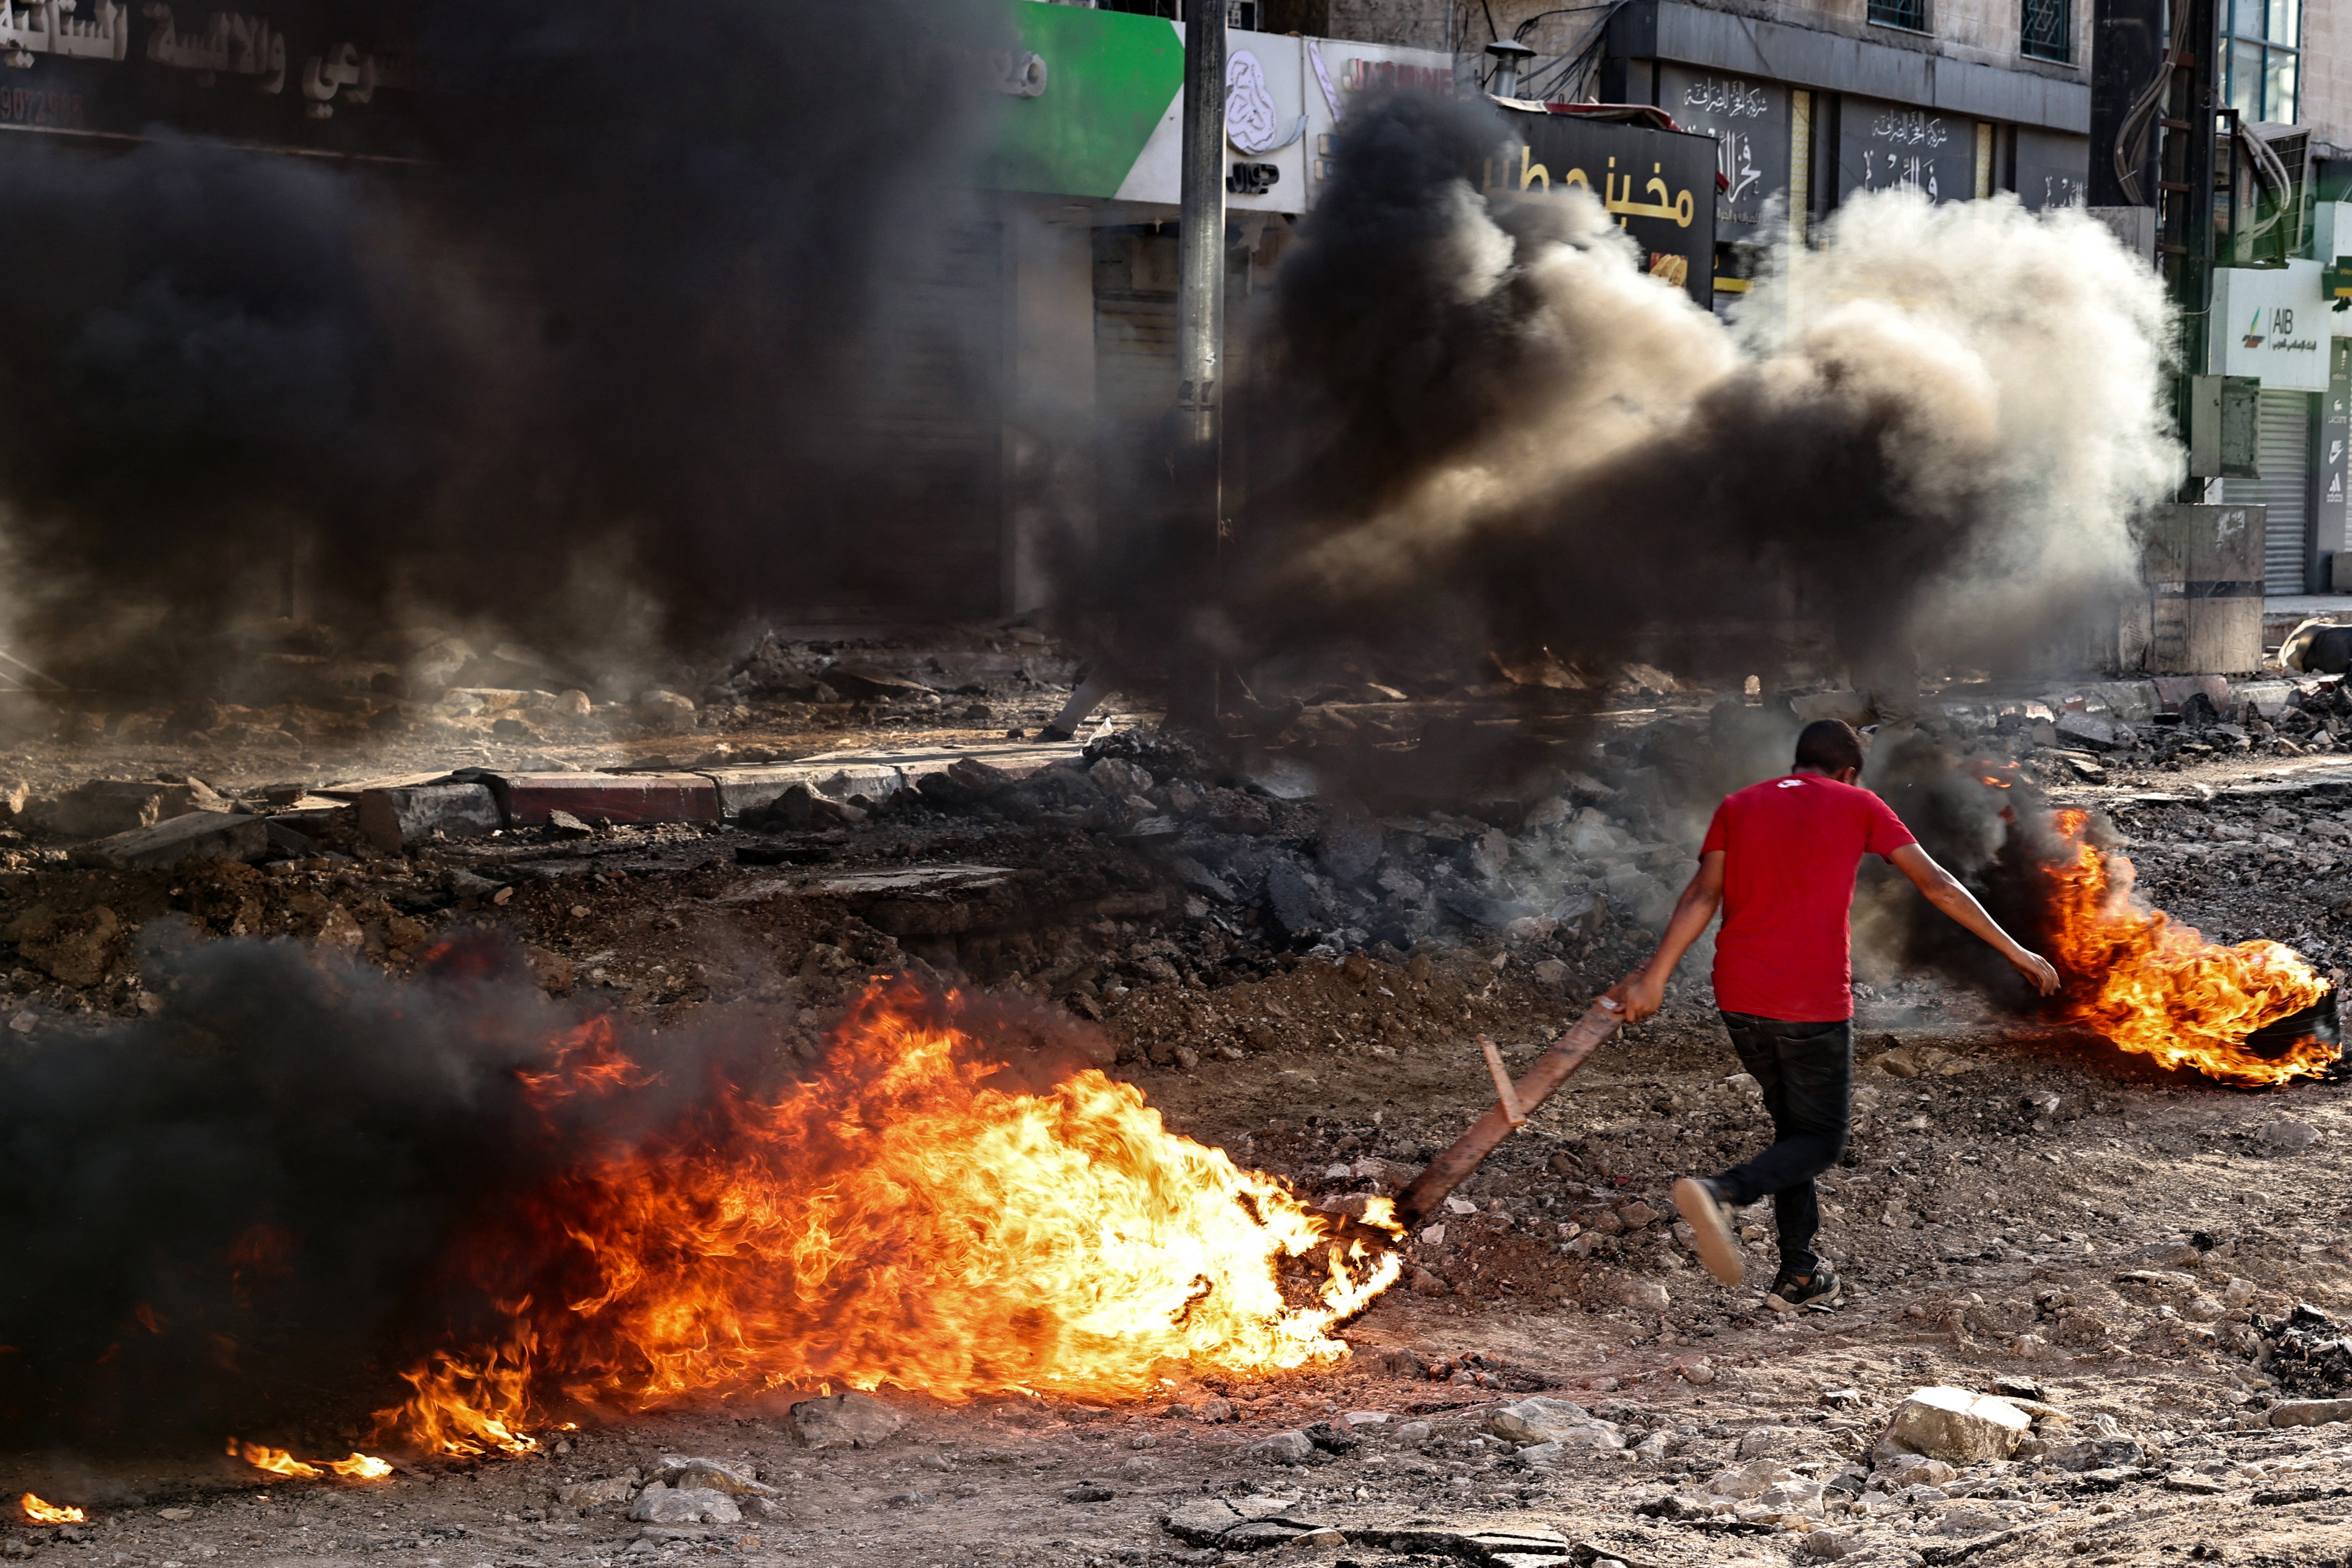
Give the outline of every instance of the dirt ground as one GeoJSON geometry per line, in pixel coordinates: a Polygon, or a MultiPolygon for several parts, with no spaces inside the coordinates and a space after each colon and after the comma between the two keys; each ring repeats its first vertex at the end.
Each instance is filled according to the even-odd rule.
{"type": "MultiPolygon", "coordinates": [[[[1611,1043],[1406,1245],[1407,1277],[1346,1330],[1347,1362],[1259,1383],[1199,1377],[1129,1405],[1007,1398],[959,1408],[883,1389],[904,1427],[864,1448],[807,1447],[790,1408],[814,1389],[549,1436],[552,1452],[494,1463],[413,1462],[381,1482],[283,1481],[209,1454],[100,1462],[53,1450],[0,1456],[0,1488],[86,1506],[86,1526],[0,1528],[0,1552],[115,1565],[417,1563],[432,1568],[625,1562],[884,1564],[1191,1563],[2352,1563],[2352,1424],[2272,1427],[2273,1404],[2342,1394],[2325,1373],[2291,1377],[2271,1342],[2295,1305],[2352,1316],[2352,1205],[2337,1162],[2352,1124],[2338,1084],[2247,1092],[2158,1070],[2090,1037],[2013,1020],[1920,977],[1881,973],[1860,1003],[1853,1149],[1825,1183],[1824,1248],[1850,1283],[1838,1310],[1784,1319],[1759,1306],[1770,1246],[1758,1232],[1750,1284],[1728,1290],[1701,1274],[1675,1234],[1666,1184],[1758,1148],[1763,1115],[1710,1011],[1702,973],[1686,973],[1667,1013],[1611,1043]],[[1886,1416],[1916,1388],[2011,1381],[2047,1406],[2020,1458],[1937,1474],[1869,1461],[1886,1416]],[[732,1462],[773,1492],[743,1496],[738,1522],[668,1525],[628,1520],[628,1492],[671,1455],[732,1462]],[[1529,1459],[1496,1431],[1496,1411],[1533,1394],[1580,1405],[1602,1436],[1529,1459]],[[1162,1521],[1215,1499],[1271,1522],[1255,1554],[1186,1540],[1162,1521]],[[557,1489],[614,1478],[606,1501],[559,1500],[557,1489]]],[[[89,873],[33,854],[0,881],[11,1048],[58,1048],[75,1031],[164,1005],[139,984],[135,933],[169,914],[211,935],[284,936],[397,972],[453,927],[489,926],[522,943],[547,990],[667,1017],[713,1005],[761,1009],[786,1048],[813,1057],[857,974],[886,966],[1056,1000],[1096,1024],[1169,1124],[1318,1197],[1399,1187],[1492,1098],[1475,1036],[1526,1062],[1647,945],[1619,901],[1567,902],[1523,925],[1452,922],[1372,940],[1405,892],[1330,871],[1331,821],[1308,805],[1258,798],[1258,819],[1184,839],[1212,879],[1265,879],[1277,849],[1324,877],[1313,931],[1208,896],[1161,845],[1093,820],[917,811],[797,837],[677,826],[439,846],[406,860],[338,857],[164,873],[89,873]],[[877,873],[963,868],[897,888],[877,873]]],[[[2352,913],[2352,836],[2338,831],[2332,760],[2224,752],[2115,760],[2063,792],[2111,813],[2152,901],[2227,940],[2274,935],[2335,968],[2352,913]]],[[[1389,829],[1385,864],[1435,889],[1434,860],[1503,851],[1436,813],[1389,829]]],[[[1605,801],[1643,873],[1667,886],[1693,845],[1648,840],[1640,809],[1605,801]]],[[[1570,821],[1508,826],[1508,859],[1570,821]]]]}

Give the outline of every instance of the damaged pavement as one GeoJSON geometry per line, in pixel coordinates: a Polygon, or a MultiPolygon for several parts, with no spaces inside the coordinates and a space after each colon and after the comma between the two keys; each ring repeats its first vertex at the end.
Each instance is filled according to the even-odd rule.
{"type": "MultiPolygon", "coordinates": [[[[2336,1152],[2352,1128],[2333,1084],[2248,1094],[2160,1071],[2084,1035],[2018,1022],[1937,980],[1860,973],[1854,1142],[1824,1186],[1825,1251],[1851,1284],[1841,1310],[1782,1319],[1706,1278],[1671,1221],[1668,1181],[1745,1153],[1764,1124],[1691,964],[1662,1016],[1612,1042],[1404,1244],[1405,1278],[1348,1329],[1349,1362],[1258,1381],[1188,1376],[1141,1405],[799,1391],[559,1435],[533,1457],[413,1462],[370,1484],[264,1477],[230,1459],[9,1462],[8,1489],[85,1504],[88,1522],[0,1530],[8,1556],[115,1563],[1293,1563],[1546,1564],[2337,1562],[2352,1535],[2352,1252],[2336,1152]]],[[[1489,670],[1426,695],[1309,689],[1287,729],[1219,763],[1123,712],[1059,745],[1028,734],[1061,703],[1076,665],[1024,627],[950,648],[819,649],[773,637],[676,703],[453,687],[390,724],[306,729],[308,709],[65,725],[0,757],[0,1049],[62,1052],[106,1019],[161,1006],[140,977],[143,942],[243,934],[307,942],[322,962],[410,970],[462,931],[503,933],[544,991],[666,1020],[725,1008],[760,1019],[783,1052],[810,1060],[866,974],[895,972],[1056,1002],[1097,1026],[1098,1060],[1187,1132],[1339,1212],[1366,1193],[1395,1193],[1492,1099],[1477,1036],[1521,1067],[1642,954],[1690,868],[1708,808],[1801,718],[1846,712],[1863,699],[1819,689],[1772,705],[1635,670],[1571,710],[1489,670]],[[1362,754],[1500,745],[1511,767],[1492,788],[1370,798],[1343,787],[1362,754]]],[[[2271,934],[2340,972],[2352,890],[2352,702],[2332,679],[2131,683],[2000,696],[1958,682],[1902,717],[1968,754],[2015,761],[2060,801],[2103,811],[2152,900],[2220,941],[2271,934]]],[[[317,1452],[361,1437],[320,1425],[317,1452]]]]}

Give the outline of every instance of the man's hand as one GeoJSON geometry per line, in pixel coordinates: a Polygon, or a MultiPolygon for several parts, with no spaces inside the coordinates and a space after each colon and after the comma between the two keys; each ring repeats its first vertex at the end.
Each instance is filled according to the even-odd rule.
{"type": "Polygon", "coordinates": [[[2003,954],[2040,994],[2046,996],[2055,994],[2061,984],[2059,975],[2053,965],[2041,955],[2020,946],[2014,946],[2013,951],[2003,954]]]}
{"type": "Polygon", "coordinates": [[[1615,1004],[1628,1024],[1639,1023],[1656,1014],[1664,1005],[1664,975],[1654,975],[1646,965],[1625,977],[1602,995],[1601,1001],[1615,1004]]]}

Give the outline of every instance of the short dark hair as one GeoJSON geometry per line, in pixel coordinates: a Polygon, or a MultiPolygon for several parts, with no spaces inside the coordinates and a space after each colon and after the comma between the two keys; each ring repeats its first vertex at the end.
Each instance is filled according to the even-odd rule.
{"type": "Polygon", "coordinates": [[[1833,774],[1847,769],[1860,770],[1864,762],[1862,739],[1856,731],[1845,721],[1825,718],[1808,724],[1799,734],[1795,750],[1795,768],[1833,774]]]}

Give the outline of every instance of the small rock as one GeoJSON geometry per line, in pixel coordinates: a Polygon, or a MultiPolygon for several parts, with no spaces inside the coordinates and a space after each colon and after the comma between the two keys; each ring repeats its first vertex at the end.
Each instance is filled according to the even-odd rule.
{"type": "Polygon", "coordinates": [[[1780,1429],[1769,1427],[1756,1427],[1743,1434],[1736,1448],[1737,1457],[1744,1460],[1781,1453],[1788,1446],[1789,1434],[1780,1429]]]}
{"type": "Polygon", "coordinates": [[[706,1489],[740,1496],[777,1496],[775,1489],[758,1481],[749,1465],[710,1458],[671,1455],[661,1458],[656,1472],[658,1479],[675,1489],[706,1489]]]}
{"type": "Polygon", "coordinates": [[[1063,1492],[1064,1500],[1070,1503],[1094,1503],[1113,1500],[1116,1495],[1112,1489],[1097,1483],[1082,1483],[1063,1492]]]}
{"type": "Polygon", "coordinates": [[[1824,1560],[1832,1561],[1843,1558],[1853,1549],[1851,1537],[1832,1531],[1817,1530],[1805,1534],[1802,1543],[1807,1555],[1824,1560]]]}
{"type": "Polygon", "coordinates": [[[578,689],[568,689],[557,695],[552,710],[560,717],[576,721],[587,718],[593,710],[593,703],[585,692],[578,689]]]}
{"type": "Polygon", "coordinates": [[[807,1447],[821,1448],[838,1447],[874,1447],[904,1426],[904,1418],[884,1402],[855,1390],[837,1394],[793,1404],[788,1415],[793,1432],[807,1447]]]}
{"type": "Polygon", "coordinates": [[[1429,1440],[1432,1430],[1430,1423],[1418,1420],[1405,1423],[1397,1427],[1394,1436],[1402,1446],[1416,1446],[1429,1440]]]}
{"type": "Polygon", "coordinates": [[[1409,1287],[1413,1293],[1427,1296],[1444,1296],[1451,1294],[1451,1287],[1424,1268],[1414,1267],[1409,1287]]]}
{"type": "Polygon", "coordinates": [[[1720,1471],[1706,1482],[1706,1490],[1718,1496],[1738,1499],[1752,1498],[1779,1483],[1797,1479],[1795,1472],[1773,1460],[1756,1459],[1720,1471]]]}
{"type": "Polygon", "coordinates": [[[1533,976],[1538,984],[1554,990],[1565,990],[1572,975],[1570,966],[1559,959],[1547,959],[1534,965],[1533,976]]]}
{"type": "Polygon", "coordinates": [[[695,729],[697,719],[696,706],[691,700],[677,692],[656,689],[640,693],[634,705],[638,719],[653,729],[669,732],[680,732],[695,729]]]}
{"type": "Polygon", "coordinates": [[[730,1497],[719,1491],[703,1488],[678,1489],[655,1485],[641,1493],[625,1516],[635,1521],[663,1525],[734,1524],[741,1521],[741,1512],[730,1497]]]}
{"type": "Polygon", "coordinates": [[[549,812],[546,826],[551,835],[559,838],[573,839],[593,837],[594,830],[586,823],[572,813],[560,809],[552,809],[549,812]]]}
{"type": "Polygon", "coordinates": [[[1315,1450],[1315,1445],[1305,1431],[1288,1431],[1275,1434],[1255,1445],[1250,1451],[1253,1457],[1269,1462],[1294,1464],[1305,1461],[1315,1450]]]}
{"type": "Polygon", "coordinates": [[[2288,1401],[2273,1406],[2267,1412],[2268,1424],[2273,1427],[2305,1426],[2352,1421],[2352,1398],[2288,1401]]]}
{"type": "Polygon", "coordinates": [[[554,1492],[554,1501],[564,1506],[582,1508],[627,1501],[637,1488],[637,1477],[632,1473],[602,1478],[558,1487],[554,1492]]]}
{"type": "Polygon", "coordinates": [[[1668,1310],[1672,1300],[1666,1286],[1662,1281],[1638,1277],[1629,1277],[1621,1282],[1618,1294],[1622,1304],[1638,1311],[1648,1313],[1660,1313],[1668,1310]]]}
{"type": "Polygon", "coordinates": [[[2009,1458],[2032,1426],[2026,1415],[2004,1400],[1950,1386],[1937,1386],[1916,1390],[1894,1414],[1877,1446],[1891,1453],[1916,1453],[1958,1465],[2009,1458]]]}
{"type": "Polygon", "coordinates": [[[2306,1123],[2288,1118],[2280,1118],[2265,1124],[2259,1130],[2258,1138],[2264,1147],[2274,1152],[2294,1152],[2308,1148],[2318,1140],[2317,1130],[2306,1123]]]}
{"type": "Polygon", "coordinates": [[[1595,1419],[1589,1411],[1570,1402],[1537,1395],[1500,1406],[1489,1415],[1485,1425],[1487,1433],[1517,1443],[1547,1442],[1559,1431],[1589,1425],[1595,1419]]]}

